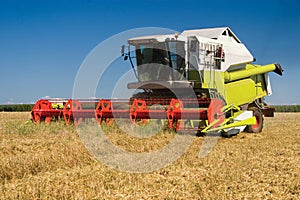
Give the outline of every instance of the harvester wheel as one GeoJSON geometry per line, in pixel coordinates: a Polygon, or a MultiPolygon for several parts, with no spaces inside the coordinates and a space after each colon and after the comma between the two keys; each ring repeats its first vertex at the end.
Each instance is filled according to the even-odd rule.
{"type": "Polygon", "coordinates": [[[251,133],[258,133],[262,131],[263,127],[263,120],[264,120],[262,111],[257,107],[251,107],[247,110],[249,110],[253,111],[253,116],[255,116],[256,120],[256,124],[252,125],[248,125],[245,130],[246,132],[251,133]]]}

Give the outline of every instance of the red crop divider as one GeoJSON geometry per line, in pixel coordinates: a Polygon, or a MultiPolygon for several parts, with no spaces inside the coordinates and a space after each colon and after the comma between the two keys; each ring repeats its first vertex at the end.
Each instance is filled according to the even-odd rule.
{"type": "Polygon", "coordinates": [[[49,100],[41,99],[37,101],[33,108],[31,112],[32,117],[32,121],[36,122],[34,123],[39,123],[44,120],[45,120],[46,123],[50,123],[52,118],[57,118],[62,116],[62,110],[60,109],[54,109],[51,102],[49,100]]]}
{"type": "Polygon", "coordinates": [[[144,118],[139,118],[139,114],[142,113],[149,113],[149,112],[146,101],[144,100],[138,99],[134,99],[134,100],[130,108],[130,120],[132,124],[136,124],[137,121],[139,124],[140,125],[146,125],[148,123],[148,119],[144,118]]]}
{"type": "Polygon", "coordinates": [[[32,117],[32,120],[37,123],[40,123],[41,119],[42,121],[44,118],[46,123],[50,123],[51,119],[51,116],[45,116],[43,115],[45,111],[46,112],[52,110],[52,105],[50,101],[46,100],[38,100],[34,106],[31,113],[32,117]]]}
{"type": "Polygon", "coordinates": [[[177,99],[172,99],[169,106],[168,105],[167,112],[167,116],[168,124],[170,129],[175,129],[177,131],[183,126],[184,122],[185,121],[181,120],[181,113],[183,109],[183,105],[182,101],[181,101],[177,99]]]}
{"type": "Polygon", "coordinates": [[[112,104],[110,100],[101,99],[98,103],[96,107],[95,114],[96,119],[98,123],[98,125],[101,125],[102,121],[104,120],[106,124],[106,125],[110,126],[114,122],[114,118],[111,118],[112,114],[112,108],[113,110],[112,104]]]}
{"type": "Polygon", "coordinates": [[[70,121],[73,121],[75,125],[79,125],[82,121],[83,118],[81,117],[74,117],[73,111],[79,110],[83,110],[82,109],[81,103],[77,100],[74,100],[70,99],[65,105],[63,110],[63,114],[66,125],[69,125],[70,121]]]}
{"type": "Polygon", "coordinates": [[[207,110],[207,114],[208,122],[209,124],[216,120],[216,119],[220,119],[219,120],[215,125],[214,123],[213,128],[215,128],[219,126],[225,120],[225,116],[223,112],[222,114],[221,108],[222,109],[224,105],[223,106],[223,101],[214,98],[213,100],[212,98],[209,106],[207,110]]]}

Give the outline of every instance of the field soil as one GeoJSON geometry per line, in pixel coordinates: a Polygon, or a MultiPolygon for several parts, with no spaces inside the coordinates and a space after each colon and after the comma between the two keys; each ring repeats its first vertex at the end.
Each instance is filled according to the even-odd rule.
{"type": "MultiPolygon", "coordinates": [[[[265,122],[263,132],[258,134],[241,133],[231,138],[219,138],[217,143],[212,152],[205,157],[199,159],[198,154],[205,137],[194,137],[193,141],[186,152],[177,160],[171,164],[154,172],[146,173],[130,173],[110,168],[94,158],[83,145],[78,135],[74,125],[66,126],[63,121],[52,122],[51,124],[35,124],[30,121],[30,113],[8,113],[2,112],[0,118],[0,199],[296,199],[300,199],[300,113],[275,113],[275,118],[265,118],[265,122]]],[[[150,152],[161,148],[173,138],[175,134],[165,131],[146,139],[132,137],[111,128],[107,135],[113,143],[120,146],[126,150],[134,152],[150,152]]]]}

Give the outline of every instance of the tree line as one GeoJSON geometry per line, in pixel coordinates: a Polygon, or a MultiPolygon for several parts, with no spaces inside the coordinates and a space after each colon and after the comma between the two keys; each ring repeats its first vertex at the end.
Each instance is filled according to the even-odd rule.
{"type": "Polygon", "coordinates": [[[7,105],[0,105],[0,111],[9,112],[24,112],[31,111],[34,105],[35,104],[11,104],[7,105]]]}
{"type": "Polygon", "coordinates": [[[276,105],[272,107],[275,107],[275,112],[300,112],[300,105],[276,105]]]}
{"type": "MultiPolygon", "coordinates": [[[[24,112],[31,111],[34,105],[35,104],[10,104],[8,105],[0,105],[0,112],[24,112]]],[[[275,112],[300,112],[300,105],[275,105],[272,107],[275,107],[275,112]]],[[[86,107],[85,109],[87,109],[86,107]]]]}

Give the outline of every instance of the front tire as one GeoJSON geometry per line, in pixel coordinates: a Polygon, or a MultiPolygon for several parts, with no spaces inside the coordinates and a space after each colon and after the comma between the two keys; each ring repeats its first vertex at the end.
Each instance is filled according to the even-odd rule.
{"type": "Polygon", "coordinates": [[[252,125],[248,125],[245,130],[246,132],[251,133],[260,133],[262,131],[263,127],[263,122],[264,120],[262,111],[257,107],[251,107],[247,110],[249,110],[253,111],[253,115],[256,119],[256,124],[252,125]]]}

